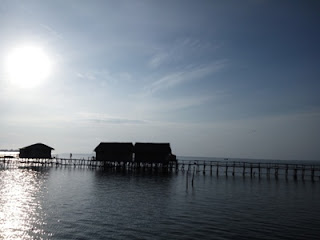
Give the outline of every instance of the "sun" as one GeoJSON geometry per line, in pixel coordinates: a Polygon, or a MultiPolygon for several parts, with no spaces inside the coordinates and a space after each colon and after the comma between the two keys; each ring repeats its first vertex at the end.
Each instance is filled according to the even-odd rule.
{"type": "Polygon", "coordinates": [[[44,50],[40,47],[29,45],[24,46],[16,47],[8,54],[6,61],[6,70],[10,83],[18,87],[25,88],[33,88],[39,85],[49,76],[51,72],[52,64],[48,56],[44,50]]]}

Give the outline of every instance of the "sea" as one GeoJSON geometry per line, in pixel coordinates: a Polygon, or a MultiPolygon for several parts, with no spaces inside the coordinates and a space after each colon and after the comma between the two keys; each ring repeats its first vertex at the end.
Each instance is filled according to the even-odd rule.
{"type": "MultiPolygon", "coordinates": [[[[320,180],[312,181],[308,178],[295,180],[291,175],[287,178],[281,177],[251,176],[238,174],[234,176],[198,171],[193,175],[191,185],[191,174],[184,171],[159,172],[155,171],[137,171],[68,166],[39,166],[33,167],[0,168],[0,239],[205,239],[320,239],[320,180]]],[[[185,157],[181,160],[198,160],[193,157],[185,157]]],[[[83,155],[85,159],[91,156],[83,155]]]]}

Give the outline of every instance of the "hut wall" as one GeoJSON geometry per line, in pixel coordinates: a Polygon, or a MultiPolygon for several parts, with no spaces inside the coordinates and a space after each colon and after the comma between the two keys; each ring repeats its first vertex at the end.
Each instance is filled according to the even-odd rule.
{"type": "Polygon", "coordinates": [[[135,162],[152,163],[168,163],[169,159],[169,156],[171,153],[170,143],[136,143],[134,148],[135,154],[135,162]]]}
{"type": "Polygon", "coordinates": [[[20,152],[19,157],[22,158],[51,158],[51,149],[41,148],[27,148],[23,149],[20,149],[20,152]]]}
{"type": "Polygon", "coordinates": [[[100,161],[117,162],[132,162],[133,158],[133,145],[132,143],[128,143],[108,142],[102,142],[95,148],[96,156],[96,160],[100,161]]]}
{"type": "Polygon", "coordinates": [[[131,162],[133,154],[131,153],[123,152],[115,152],[117,153],[102,151],[97,151],[96,154],[96,160],[101,161],[119,162],[131,162]]]}
{"type": "Polygon", "coordinates": [[[28,153],[27,153],[26,149],[20,149],[19,157],[22,158],[27,158],[28,153]]]}
{"type": "Polygon", "coordinates": [[[163,153],[146,153],[140,152],[142,153],[135,153],[135,162],[150,163],[166,163],[168,162],[168,158],[169,154],[163,153]]]}

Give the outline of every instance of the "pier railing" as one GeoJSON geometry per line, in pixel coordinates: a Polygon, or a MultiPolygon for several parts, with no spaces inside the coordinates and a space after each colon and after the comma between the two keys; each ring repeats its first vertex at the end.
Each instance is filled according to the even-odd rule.
{"type": "Polygon", "coordinates": [[[296,179],[300,175],[303,180],[305,176],[306,177],[311,177],[311,179],[319,178],[320,164],[285,163],[267,162],[260,162],[238,161],[216,161],[194,160],[190,160],[186,161],[179,161],[182,170],[201,172],[204,174],[207,172],[213,173],[214,171],[217,175],[221,174],[230,175],[240,174],[244,176],[248,175],[252,177],[265,175],[269,177],[273,174],[276,178],[280,175],[287,177],[291,175],[296,179]]]}

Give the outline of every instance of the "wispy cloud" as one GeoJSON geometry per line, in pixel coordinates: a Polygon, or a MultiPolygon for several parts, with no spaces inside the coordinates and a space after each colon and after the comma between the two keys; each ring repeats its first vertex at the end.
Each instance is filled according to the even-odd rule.
{"type": "MultiPolygon", "coordinates": [[[[174,111],[187,108],[194,107],[204,104],[214,99],[214,97],[212,96],[199,96],[195,97],[181,97],[176,99],[166,100],[161,100],[157,105],[156,103],[157,109],[157,110],[174,111]]],[[[151,110],[152,107],[153,106],[149,106],[151,110]]]]}
{"type": "Polygon", "coordinates": [[[178,39],[169,45],[155,47],[155,53],[151,57],[147,65],[153,69],[159,68],[164,65],[168,66],[168,65],[185,63],[197,56],[201,57],[210,52],[213,52],[222,47],[222,43],[214,43],[192,38],[184,38],[182,39],[178,39]]]}
{"type": "Polygon", "coordinates": [[[118,117],[110,116],[106,114],[94,113],[82,112],[77,114],[79,115],[79,116],[82,121],[93,122],[93,123],[102,124],[106,123],[107,124],[143,124],[147,123],[146,121],[138,119],[134,119],[122,117],[118,117]]]}
{"type": "Polygon", "coordinates": [[[168,59],[169,55],[169,54],[164,52],[160,52],[160,53],[155,54],[151,59],[148,64],[150,67],[155,68],[159,67],[160,65],[168,59]]]}
{"type": "Polygon", "coordinates": [[[175,87],[184,83],[192,81],[196,81],[202,78],[210,75],[215,73],[219,71],[226,66],[227,62],[226,60],[221,60],[213,63],[202,66],[194,67],[188,67],[182,70],[171,73],[166,75],[155,81],[149,86],[147,88],[148,91],[152,93],[162,90],[170,88],[175,87]]]}
{"type": "Polygon", "coordinates": [[[102,123],[117,124],[144,124],[147,122],[140,120],[131,119],[119,118],[106,118],[104,119],[87,119],[90,121],[98,123],[102,123]]]}
{"type": "Polygon", "coordinates": [[[115,85],[120,82],[123,83],[132,81],[132,77],[130,73],[126,72],[117,72],[113,73],[108,71],[109,70],[90,70],[88,71],[78,71],[74,73],[76,77],[87,80],[100,82],[101,87],[102,86],[111,85],[115,85]]]}
{"type": "Polygon", "coordinates": [[[133,108],[133,114],[144,117],[142,119],[147,119],[147,123],[150,124],[155,121],[166,121],[173,118],[178,119],[182,122],[185,120],[180,116],[178,112],[181,111],[196,108],[209,103],[213,102],[221,96],[218,95],[206,95],[202,96],[178,96],[174,98],[167,99],[163,99],[148,97],[146,101],[140,99],[137,104],[133,108]]]}
{"type": "Polygon", "coordinates": [[[47,32],[55,38],[60,39],[58,40],[62,40],[63,39],[62,35],[55,30],[53,28],[46,24],[40,24],[40,26],[44,28],[47,32]]]}

